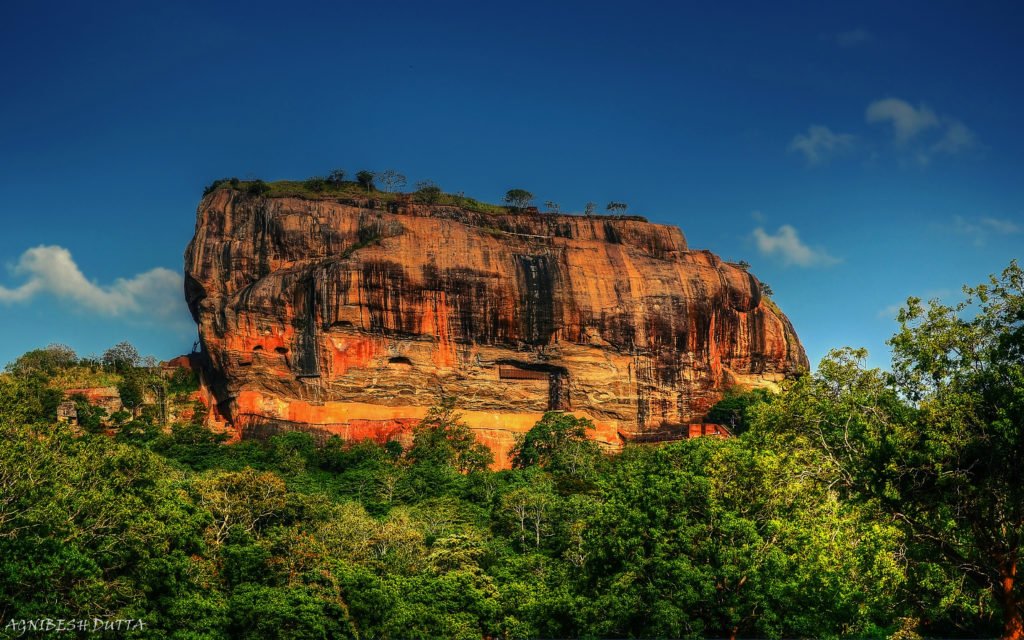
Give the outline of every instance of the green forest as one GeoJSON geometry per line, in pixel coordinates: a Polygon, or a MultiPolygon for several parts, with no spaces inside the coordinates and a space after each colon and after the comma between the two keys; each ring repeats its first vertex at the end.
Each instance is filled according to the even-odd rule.
{"type": "MultiPolygon", "coordinates": [[[[0,628],[12,620],[47,618],[143,619],[147,629],[120,635],[150,638],[362,638],[886,638],[1023,636],[1024,588],[1017,582],[1024,516],[1024,274],[1013,262],[1003,273],[973,288],[956,304],[910,299],[899,314],[889,369],[868,369],[864,350],[840,348],[777,393],[733,391],[713,411],[713,419],[733,426],[736,438],[696,438],[665,445],[633,445],[611,456],[586,437],[591,423],[565,413],[549,413],[515,446],[513,470],[490,472],[491,454],[459,419],[459,398],[439,398],[408,446],[331,440],[321,447],[300,431],[232,445],[197,422],[164,423],[155,411],[119,416],[117,429],[73,428],[56,420],[55,378],[75,378],[83,363],[29,351],[0,377],[0,628]]],[[[146,377],[136,363],[113,362],[121,386],[146,377]]]]}

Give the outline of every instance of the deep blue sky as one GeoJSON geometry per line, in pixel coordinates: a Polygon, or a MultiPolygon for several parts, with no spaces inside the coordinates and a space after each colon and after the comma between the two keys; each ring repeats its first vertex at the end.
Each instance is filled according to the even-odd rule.
{"type": "Polygon", "coordinates": [[[595,2],[185,3],[6,3],[0,11],[0,66],[4,77],[0,114],[0,363],[56,340],[89,355],[124,339],[163,359],[190,349],[194,333],[178,292],[184,249],[193,231],[195,208],[204,185],[217,177],[302,178],[334,168],[397,168],[415,180],[433,179],[449,190],[496,202],[509,187],[523,187],[576,212],[587,202],[627,201],[631,211],[682,228],[692,246],[750,262],[796,327],[814,363],[832,346],[868,346],[875,365],[888,363],[884,341],[895,331],[894,308],[910,294],[955,299],[961,286],[1001,270],[1024,247],[1023,6],[1020,2],[929,2],[771,3],[692,3],[595,2]]]}

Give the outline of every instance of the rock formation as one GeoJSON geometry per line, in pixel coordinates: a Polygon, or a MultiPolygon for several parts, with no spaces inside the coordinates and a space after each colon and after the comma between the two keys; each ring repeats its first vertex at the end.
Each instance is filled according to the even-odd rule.
{"type": "Polygon", "coordinates": [[[299,428],[351,438],[400,439],[442,394],[456,396],[464,418],[503,466],[516,435],[525,432],[549,409],[563,410],[591,418],[598,427],[595,437],[610,448],[636,436],[686,434],[730,385],[769,385],[808,365],[805,354],[787,318],[764,296],[754,275],[707,252],[689,250],[681,230],[629,217],[481,213],[450,206],[416,204],[409,200],[267,198],[223,187],[207,195],[199,205],[195,236],[185,253],[186,294],[208,360],[206,378],[220,417],[239,434],[269,429],[299,428]]]}

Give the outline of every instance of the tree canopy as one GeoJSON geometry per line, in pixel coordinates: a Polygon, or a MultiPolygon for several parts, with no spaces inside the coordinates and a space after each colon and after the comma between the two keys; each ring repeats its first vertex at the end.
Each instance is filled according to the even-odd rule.
{"type": "MultiPolygon", "coordinates": [[[[55,422],[62,384],[88,365],[64,352],[27,353],[0,376],[0,629],[17,620],[44,618],[142,619],[151,638],[421,638],[652,637],[861,638],[988,637],[1021,638],[1020,540],[1024,530],[1022,470],[1024,410],[1024,275],[1014,262],[1001,275],[966,291],[966,300],[954,305],[910,299],[900,315],[891,371],[868,368],[864,349],[837,348],[812,372],[782,384],[780,391],[730,393],[708,416],[735,426],[736,438],[698,438],[657,446],[636,444],[610,456],[593,439],[592,421],[564,412],[546,412],[509,452],[513,469],[492,471],[493,458],[458,414],[456,398],[440,398],[417,428],[393,442],[316,440],[308,433],[290,432],[228,445],[227,436],[193,422],[159,423],[151,414],[103,421],[84,398],[78,428],[55,422]]],[[[147,369],[128,367],[119,376],[149,381],[147,369]]],[[[187,396],[195,383],[182,377],[176,384],[187,396]]]]}
{"type": "Polygon", "coordinates": [[[535,195],[523,189],[515,188],[507,191],[504,197],[504,202],[514,209],[520,210],[529,206],[535,195]]]}

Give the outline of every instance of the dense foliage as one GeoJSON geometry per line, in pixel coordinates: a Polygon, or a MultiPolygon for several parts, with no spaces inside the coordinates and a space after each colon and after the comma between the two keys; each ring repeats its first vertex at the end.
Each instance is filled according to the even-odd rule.
{"type": "MultiPolygon", "coordinates": [[[[634,446],[609,457],[586,436],[593,424],[564,413],[549,413],[515,446],[512,470],[490,472],[491,453],[474,441],[451,399],[441,399],[405,445],[331,440],[321,447],[301,432],[231,445],[199,424],[182,424],[166,430],[146,415],[128,422],[112,436],[55,424],[46,380],[60,375],[67,354],[27,354],[0,379],[0,622],[30,618],[142,618],[149,627],[137,637],[204,638],[857,637],[1014,636],[1021,596],[1010,569],[1019,559],[1022,528],[1021,433],[1024,405],[1024,295],[1020,270],[1013,264],[999,281],[970,291],[979,305],[953,308],[910,301],[895,339],[893,373],[864,368],[862,351],[840,350],[778,394],[732,395],[720,411],[743,424],[735,439],[699,438],[663,446],[634,446]]],[[[183,376],[171,386],[187,390],[195,382],[183,376]]]]}

